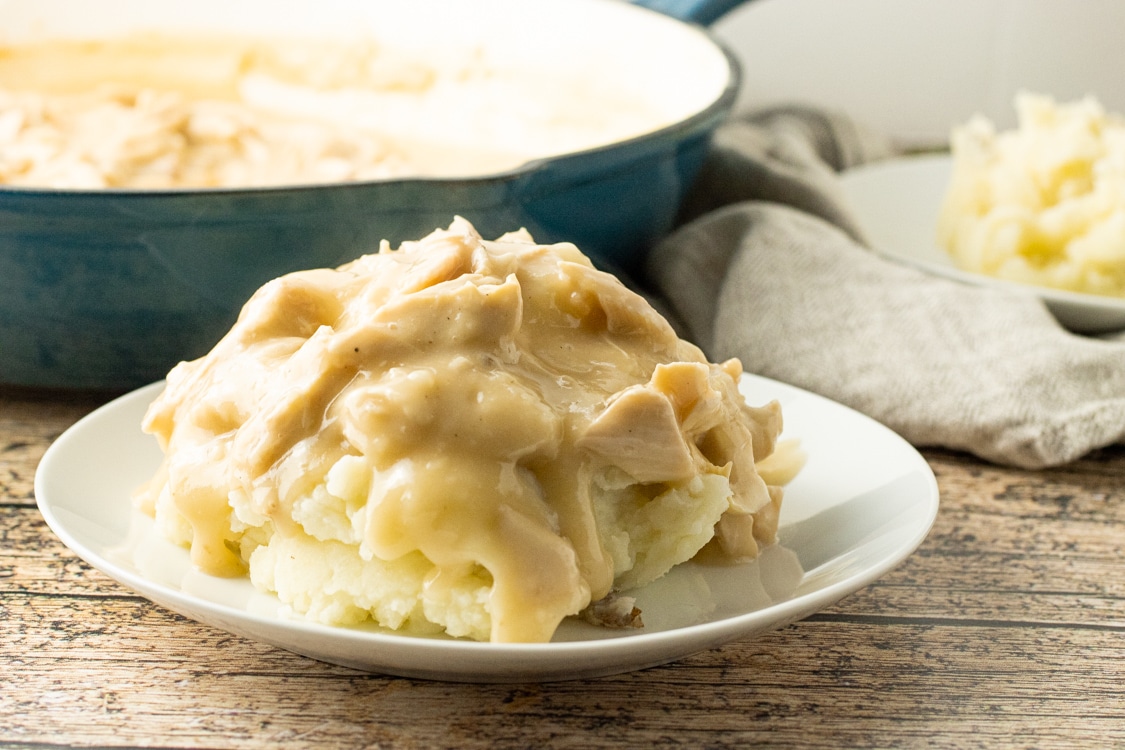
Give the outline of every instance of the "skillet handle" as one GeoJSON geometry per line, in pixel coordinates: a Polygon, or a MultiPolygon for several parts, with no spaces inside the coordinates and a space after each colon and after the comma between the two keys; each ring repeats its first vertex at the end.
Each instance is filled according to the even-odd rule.
{"type": "Polygon", "coordinates": [[[628,0],[634,4],[649,8],[686,22],[691,22],[708,26],[734,8],[749,0],[628,0]]]}

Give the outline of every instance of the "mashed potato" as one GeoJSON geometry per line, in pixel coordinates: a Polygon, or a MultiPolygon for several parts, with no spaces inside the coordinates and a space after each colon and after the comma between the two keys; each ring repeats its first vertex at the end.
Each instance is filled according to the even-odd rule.
{"type": "Polygon", "coordinates": [[[952,133],[953,171],[939,223],[939,240],[959,266],[966,270],[1013,281],[1085,293],[1125,297],[1125,121],[1108,114],[1093,97],[1060,106],[1045,96],[1023,94],[1017,98],[1018,129],[998,133],[990,122],[978,116],[952,133]]]}
{"type": "Polygon", "coordinates": [[[248,301],[234,327],[207,356],[177,366],[143,422],[166,452],[161,469],[137,498],[164,535],[190,547],[193,563],[211,574],[242,575],[312,619],[336,625],[372,620],[388,628],[506,642],[547,642],[563,618],[583,612],[604,620],[621,615],[616,593],[647,584],[706,548],[734,559],[751,558],[775,537],[782,490],[795,464],[762,476],[755,464],[773,454],[782,423],[779,404],[749,407],[738,390],[739,362],[710,363],[643,300],[568,244],[539,246],[523,231],[486,242],[460,218],[447,229],[339,267],[295,273],[269,282],[248,301]]]}
{"type": "Polygon", "coordinates": [[[138,34],[118,39],[40,42],[0,48],[0,184],[57,188],[120,188],[239,187],[426,176],[448,177],[494,173],[516,167],[531,159],[587,148],[640,134],[667,124],[667,115],[645,97],[603,80],[569,80],[561,66],[557,71],[503,69],[482,56],[434,50],[410,52],[370,40],[268,40],[138,34]]]}

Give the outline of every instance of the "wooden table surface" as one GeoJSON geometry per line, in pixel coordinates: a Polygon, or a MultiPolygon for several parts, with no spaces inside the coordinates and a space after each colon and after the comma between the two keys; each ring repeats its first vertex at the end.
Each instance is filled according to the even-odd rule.
{"type": "Polygon", "coordinates": [[[445,684],[366,674],[308,659],[191,622],[135,595],[77,559],[49,530],[35,505],[32,476],[45,448],[68,426],[99,403],[98,397],[0,391],[0,747],[450,747],[739,747],[754,744],[787,747],[1125,747],[1125,447],[1110,448],[1062,469],[1034,472],[1001,469],[948,451],[926,451],[941,488],[941,510],[931,534],[915,554],[883,579],[804,621],[663,667],[588,681],[510,685],[445,684]]]}

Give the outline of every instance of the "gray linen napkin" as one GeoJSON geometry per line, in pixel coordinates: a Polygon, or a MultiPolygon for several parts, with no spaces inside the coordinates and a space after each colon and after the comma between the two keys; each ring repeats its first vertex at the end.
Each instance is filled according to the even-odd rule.
{"type": "Polygon", "coordinates": [[[879,420],[917,446],[938,446],[967,451],[992,462],[1031,469],[1067,463],[1097,448],[1125,440],[1125,333],[1090,339],[1063,330],[1033,295],[974,286],[943,279],[882,259],[863,246],[861,229],[855,225],[840,194],[836,171],[895,153],[892,142],[840,115],[803,108],[785,108],[738,117],[719,129],[707,162],[683,209],[684,224],[655,249],[645,269],[645,282],[669,306],[685,333],[715,359],[739,356],[747,370],[819,393],[879,420]]]}

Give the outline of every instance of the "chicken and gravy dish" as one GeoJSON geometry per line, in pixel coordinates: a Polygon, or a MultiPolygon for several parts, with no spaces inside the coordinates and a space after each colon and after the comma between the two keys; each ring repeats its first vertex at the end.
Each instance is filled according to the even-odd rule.
{"type": "Polygon", "coordinates": [[[627,594],[702,552],[743,561],[775,541],[784,485],[800,466],[798,455],[777,447],[783,421],[778,403],[750,407],[739,390],[740,362],[711,363],[644,300],[569,244],[539,245],[523,229],[487,242],[462,218],[443,231],[362,257],[341,267],[292,273],[267,283],[246,303],[236,324],[208,355],[175,367],[142,423],[164,449],[164,463],[136,499],[162,534],[190,548],[192,562],[208,574],[248,577],[308,619],[341,625],[372,621],[389,629],[500,642],[548,642],[563,618],[578,615],[610,627],[639,625],[627,594]]]}

